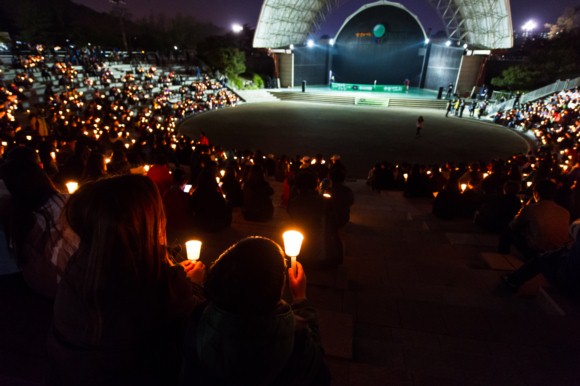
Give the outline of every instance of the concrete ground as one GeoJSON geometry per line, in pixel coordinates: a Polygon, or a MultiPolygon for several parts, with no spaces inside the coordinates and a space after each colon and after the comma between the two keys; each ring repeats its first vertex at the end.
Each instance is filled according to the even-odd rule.
{"type": "Polygon", "coordinates": [[[198,139],[200,131],[205,131],[211,142],[229,148],[261,150],[267,153],[294,155],[311,155],[321,153],[327,157],[336,153],[341,154],[344,162],[348,167],[349,176],[355,178],[365,178],[373,163],[385,161],[417,163],[434,163],[487,160],[507,157],[515,153],[528,151],[528,141],[520,134],[510,129],[468,117],[467,110],[463,118],[445,117],[445,111],[429,109],[421,110],[406,108],[394,108],[332,105],[297,102],[272,102],[247,104],[197,115],[184,121],[178,131],[198,139]],[[419,136],[415,135],[415,123],[419,114],[425,117],[424,129],[419,136]]]}
{"type": "MultiPolygon", "coordinates": [[[[543,304],[538,288],[545,283],[541,277],[526,285],[518,295],[501,287],[499,277],[511,267],[491,269],[480,253],[495,251],[496,236],[481,232],[468,220],[441,221],[431,216],[431,199],[405,199],[400,192],[371,192],[362,180],[352,180],[347,183],[354,190],[356,202],[352,209],[351,222],[344,231],[345,259],[343,266],[333,271],[308,271],[308,296],[319,311],[321,332],[335,386],[422,385],[520,385],[524,386],[580,385],[580,315],[559,316],[543,304]]],[[[51,303],[37,298],[13,278],[4,277],[0,279],[0,385],[40,385],[45,361],[44,342],[51,315],[51,303]]],[[[244,220],[239,209],[235,210],[231,228],[217,234],[191,234],[203,240],[202,259],[209,263],[231,244],[248,235],[263,235],[281,242],[281,234],[288,224],[288,217],[284,208],[277,206],[273,220],[266,223],[252,223],[244,220]]],[[[279,203],[281,183],[270,182],[276,191],[274,202],[279,203]]]]}

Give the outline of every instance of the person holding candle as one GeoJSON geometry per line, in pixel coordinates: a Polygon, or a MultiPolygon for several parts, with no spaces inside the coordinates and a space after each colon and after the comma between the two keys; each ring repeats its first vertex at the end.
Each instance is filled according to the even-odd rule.
{"type": "Polygon", "coordinates": [[[511,222],[506,230],[501,234],[498,246],[498,253],[508,254],[512,245],[520,252],[524,261],[529,260],[542,253],[562,248],[569,242],[568,227],[570,223],[570,212],[553,201],[556,194],[557,187],[555,183],[546,179],[538,182],[534,187],[533,196],[534,202],[524,206],[511,222]]]}
{"type": "Polygon", "coordinates": [[[295,269],[287,268],[283,250],[276,242],[263,237],[249,237],[233,245],[216,260],[208,272],[205,287],[208,302],[194,311],[186,336],[181,385],[311,385],[324,386],[330,384],[330,375],[324,362],[315,311],[308,304],[306,297],[306,278],[301,264],[297,261],[295,269]],[[289,304],[282,299],[287,279],[293,303],[289,304]]]}
{"type": "Polygon", "coordinates": [[[203,263],[187,261],[179,265],[172,265],[168,258],[165,231],[165,219],[162,201],[158,190],[149,178],[139,175],[126,175],[87,183],[71,196],[65,208],[65,219],[80,239],[78,251],[72,256],[67,266],[55,300],[53,323],[48,340],[48,365],[47,384],[55,385],[175,385],[178,379],[182,344],[188,318],[195,306],[204,300],[201,285],[206,271],[203,263]]]}

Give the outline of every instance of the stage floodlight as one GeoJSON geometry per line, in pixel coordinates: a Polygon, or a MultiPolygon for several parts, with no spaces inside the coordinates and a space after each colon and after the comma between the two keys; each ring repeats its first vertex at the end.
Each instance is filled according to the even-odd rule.
{"type": "Polygon", "coordinates": [[[243,31],[243,26],[237,23],[233,23],[235,24],[232,24],[232,31],[235,33],[239,33],[243,31]]]}

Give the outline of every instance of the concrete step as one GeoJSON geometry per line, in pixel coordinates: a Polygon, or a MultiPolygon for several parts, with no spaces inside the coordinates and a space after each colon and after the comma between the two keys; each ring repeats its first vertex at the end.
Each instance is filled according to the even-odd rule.
{"type": "Polygon", "coordinates": [[[353,359],[353,340],[354,324],[353,315],[325,310],[318,310],[318,316],[322,345],[327,356],[349,359],[353,359]]]}
{"type": "Polygon", "coordinates": [[[487,267],[493,270],[504,271],[513,271],[518,269],[523,264],[520,260],[513,256],[490,252],[484,252],[480,253],[480,257],[487,267]]]}
{"type": "Polygon", "coordinates": [[[272,102],[278,102],[280,99],[275,95],[267,90],[260,89],[258,90],[235,90],[236,94],[242,98],[246,103],[251,103],[272,102]]]}
{"type": "Polygon", "coordinates": [[[277,91],[272,91],[271,94],[281,100],[286,101],[301,101],[305,102],[328,103],[340,104],[355,105],[355,96],[346,96],[334,95],[322,93],[309,93],[277,91]]]}
{"type": "Polygon", "coordinates": [[[547,314],[552,315],[566,316],[575,315],[580,315],[580,304],[571,299],[564,297],[554,289],[546,286],[541,286],[537,295],[536,300],[538,304],[547,314]]]}

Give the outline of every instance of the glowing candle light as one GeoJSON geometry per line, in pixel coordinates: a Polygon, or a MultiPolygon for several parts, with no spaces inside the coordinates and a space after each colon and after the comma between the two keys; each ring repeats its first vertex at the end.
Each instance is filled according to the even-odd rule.
{"type": "Polygon", "coordinates": [[[145,172],[148,172],[150,169],[150,165],[145,165],[144,168],[145,172]]]}
{"type": "Polygon", "coordinates": [[[440,192],[435,191],[437,192],[432,192],[434,198],[438,198],[437,197],[439,193],[440,192]]]}
{"type": "Polygon", "coordinates": [[[463,183],[462,185],[461,183],[461,189],[463,193],[466,189],[467,187],[467,184],[463,183]]]}
{"type": "Polygon", "coordinates": [[[300,232],[294,230],[290,230],[283,233],[285,252],[291,259],[291,266],[294,270],[296,266],[296,258],[300,252],[302,242],[304,237],[300,232]]]}
{"type": "Polygon", "coordinates": [[[406,173],[404,173],[403,176],[405,180],[406,182],[408,178],[408,174],[406,173]]]}
{"type": "Polygon", "coordinates": [[[9,144],[5,141],[3,141],[2,144],[2,146],[6,146],[9,144]]]}
{"type": "Polygon", "coordinates": [[[185,243],[186,247],[186,251],[188,260],[195,261],[199,260],[202,243],[202,242],[198,240],[190,240],[185,243]]]}
{"type": "Polygon", "coordinates": [[[326,198],[330,199],[332,197],[331,194],[327,193],[323,193],[323,197],[326,198]]]}
{"type": "Polygon", "coordinates": [[[223,178],[225,174],[225,170],[220,170],[220,174],[222,178],[223,178]]]}
{"type": "Polygon", "coordinates": [[[66,183],[66,185],[67,189],[70,194],[74,193],[78,188],[78,182],[74,181],[70,181],[66,183]]]}
{"type": "Polygon", "coordinates": [[[528,181],[526,184],[528,188],[532,186],[533,182],[532,181],[528,181]]]}

